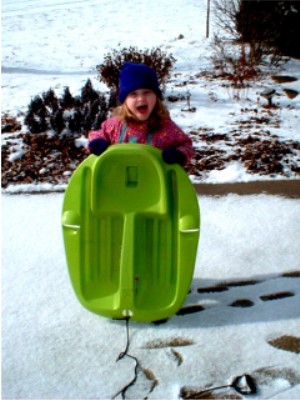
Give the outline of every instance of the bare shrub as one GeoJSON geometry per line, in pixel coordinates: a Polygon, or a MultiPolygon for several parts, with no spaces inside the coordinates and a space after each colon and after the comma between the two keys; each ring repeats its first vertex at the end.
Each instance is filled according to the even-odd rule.
{"type": "Polygon", "coordinates": [[[119,73],[124,62],[129,62],[142,63],[151,67],[156,71],[159,82],[163,90],[170,76],[171,69],[173,66],[176,60],[172,55],[166,53],[159,48],[154,48],[150,50],[140,50],[135,47],[130,47],[128,48],[124,48],[120,50],[114,50],[106,55],[102,64],[97,65],[96,69],[99,73],[99,80],[107,85],[111,90],[117,94],[119,81],[119,73]]]}

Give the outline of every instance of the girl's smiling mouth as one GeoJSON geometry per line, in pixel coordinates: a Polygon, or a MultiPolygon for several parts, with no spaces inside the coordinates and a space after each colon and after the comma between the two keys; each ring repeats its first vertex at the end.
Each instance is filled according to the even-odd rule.
{"type": "Polygon", "coordinates": [[[146,105],[142,104],[144,105],[140,105],[136,107],[137,111],[142,114],[146,114],[148,111],[148,105],[144,104],[146,105]]]}

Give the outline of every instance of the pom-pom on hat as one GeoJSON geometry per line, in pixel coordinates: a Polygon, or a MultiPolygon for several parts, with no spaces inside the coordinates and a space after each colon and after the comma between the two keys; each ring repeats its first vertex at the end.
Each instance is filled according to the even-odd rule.
{"type": "Polygon", "coordinates": [[[135,63],[127,62],[124,63],[119,76],[119,92],[118,99],[121,104],[124,102],[128,94],[138,89],[149,89],[156,93],[160,99],[162,95],[159,85],[158,79],[155,71],[150,67],[146,65],[135,63]]]}

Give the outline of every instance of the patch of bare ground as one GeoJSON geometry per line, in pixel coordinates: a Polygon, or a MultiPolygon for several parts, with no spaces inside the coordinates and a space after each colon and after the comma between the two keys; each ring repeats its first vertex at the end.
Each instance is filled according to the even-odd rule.
{"type": "Polygon", "coordinates": [[[287,75],[272,75],[271,78],[277,83],[285,83],[297,81],[298,79],[294,77],[287,75]]]}
{"type": "Polygon", "coordinates": [[[299,95],[299,91],[292,89],[287,88],[283,88],[284,93],[286,94],[289,99],[292,99],[298,96],[299,95]]]}
{"type": "Polygon", "coordinates": [[[205,399],[209,400],[218,399],[222,399],[239,400],[243,399],[243,397],[237,394],[229,393],[228,391],[224,391],[217,393],[212,393],[214,392],[208,390],[203,392],[202,390],[193,389],[185,387],[181,389],[180,395],[182,399],[205,399]]]}
{"type": "Polygon", "coordinates": [[[5,114],[1,116],[1,133],[11,133],[16,132],[21,130],[21,124],[17,119],[15,116],[11,116],[7,114],[5,114]]]}
{"type": "Polygon", "coordinates": [[[2,187],[6,188],[9,185],[40,183],[62,184],[68,182],[70,176],[79,164],[87,155],[85,149],[76,147],[75,141],[76,137],[72,136],[66,136],[62,138],[45,134],[21,134],[17,137],[15,137],[13,142],[8,139],[2,147],[2,187]],[[15,143],[15,139],[19,139],[22,143],[23,155],[19,158],[12,160],[13,150],[15,143]]]}
{"type": "Polygon", "coordinates": [[[255,285],[261,282],[258,280],[236,280],[238,281],[234,281],[228,282],[226,284],[227,286],[232,287],[246,286],[255,285]]]}
{"type": "Polygon", "coordinates": [[[285,278],[300,278],[300,271],[292,271],[284,273],[281,276],[285,278]]]}
{"type": "Polygon", "coordinates": [[[223,292],[229,290],[227,286],[225,284],[225,286],[221,284],[219,285],[213,286],[202,288],[198,288],[197,291],[199,293],[214,293],[223,292]]]}
{"type": "Polygon", "coordinates": [[[277,379],[283,379],[289,382],[290,385],[292,386],[300,384],[300,374],[292,369],[283,367],[284,368],[272,367],[263,367],[253,372],[253,374],[252,374],[256,381],[258,385],[265,385],[272,384],[273,381],[277,379]]]}
{"type": "Polygon", "coordinates": [[[293,336],[289,335],[283,335],[279,337],[276,337],[278,338],[268,340],[268,343],[272,346],[278,349],[292,352],[296,353],[300,353],[300,338],[298,337],[293,336]]]}
{"type": "Polygon", "coordinates": [[[285,298],[294,296],[294,294],[293,292],[285,291],[281,291],[283,292],[278,292],[264,295],[260,296],[260,299],[263,301],[271,301],[285,298]]]}
{"type": "Polygon", "coordinates": [[[183,358],[181,354],[177,351],[175,349],[171,348],[171,352],[174,357],[176,361],[178,366],[180,366],[183,362],[183,358]]]}
{"type": "Polygon", "coordinates": [[[248,279],[250,280],[242,280],[223,282],[215,286],[213,286],[202,288],[198,288],[197,291],[199,293],[206,293],[223,292],[229,290],[230,287],[235,287],[246,286],[255,285],[261,282],[262,281],[256,280],[252,280],[248,279]]]}
{"type": "Polygon", "coordinates": [[[189,133],[197,146],[195,159],[188,168],[189,173],[198,177],[204,177],[210,170],[223,170],[231,161],[238,161],[243,164],[248,173],[252,174],[267,175],[271,176],[280,175],[288,177],[293,176],[300,176],[299,159],[300,143],[297,141],[280,139],[277,135],[270,133],[270,128],[279,128],[281,123],[279,109],[274,106],[272,109],[268,108],[244,108],[240,110],[240,115],[233,115],[233,127],[228,134],[217,133],[213,130],[200,128],[189,133]]]}
{"type": "Polygon", "coordinates": [[[253,394],[257,393],[257,385],[255,379],[251,376],[247,374],[243,374],[245,375],[238,376],[234,378],[231,384],[225,385],[204,389],[197,389],[189,387],[182,387],[180,393],[180,397],[184,399],[243,399],[239,394],[246,395],[253,394]]]}
{"type": "Polygon", "coordinates": [[[190,339],[186,338],[177,337],[175,338],[165,340],[159,339],[148,342],[142,347],[149,349],[156,349],[168,347],[176,347],[189,346],[194,344],[194,341],[190,339]]]}
{"type": "Polygon", "coordinates": [[[142,368],[142,371],[146,378],[151,382],[151,386],[149,391],[149,395],[152,392],[159,383],[159,381],[158,380],[154,374],[151,370],[146,368],[142,368]]]}
{"type": "Polygon", "coordinates": [[[185,314],[190,314],[203,311],[204,309],[205,308],[200,305],[189,305],[191,306],[186,306],[180,309],[176,314],[180,316],[187,315],[185,314]]]}
{"type": "Polygon", "coordinates": [[[240,299],[236,300],[230,304],[229,305],[229,306],[234,307],[245,308],[254,306],[254,302],[248,299],[240,299]]]}

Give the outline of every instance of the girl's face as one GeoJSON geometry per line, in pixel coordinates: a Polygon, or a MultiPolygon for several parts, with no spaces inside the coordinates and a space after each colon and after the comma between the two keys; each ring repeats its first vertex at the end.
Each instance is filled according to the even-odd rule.
{"type": "Polygon", "coordinates": [[[129,94],[126,98],[125,104],[129,110],[132,114],[137,120],[142,122],[147,120],[152,112],[156,104],[156,99],[157,99],[156,95],[152,90],[148,89],[137,89],[129,94]]]}

